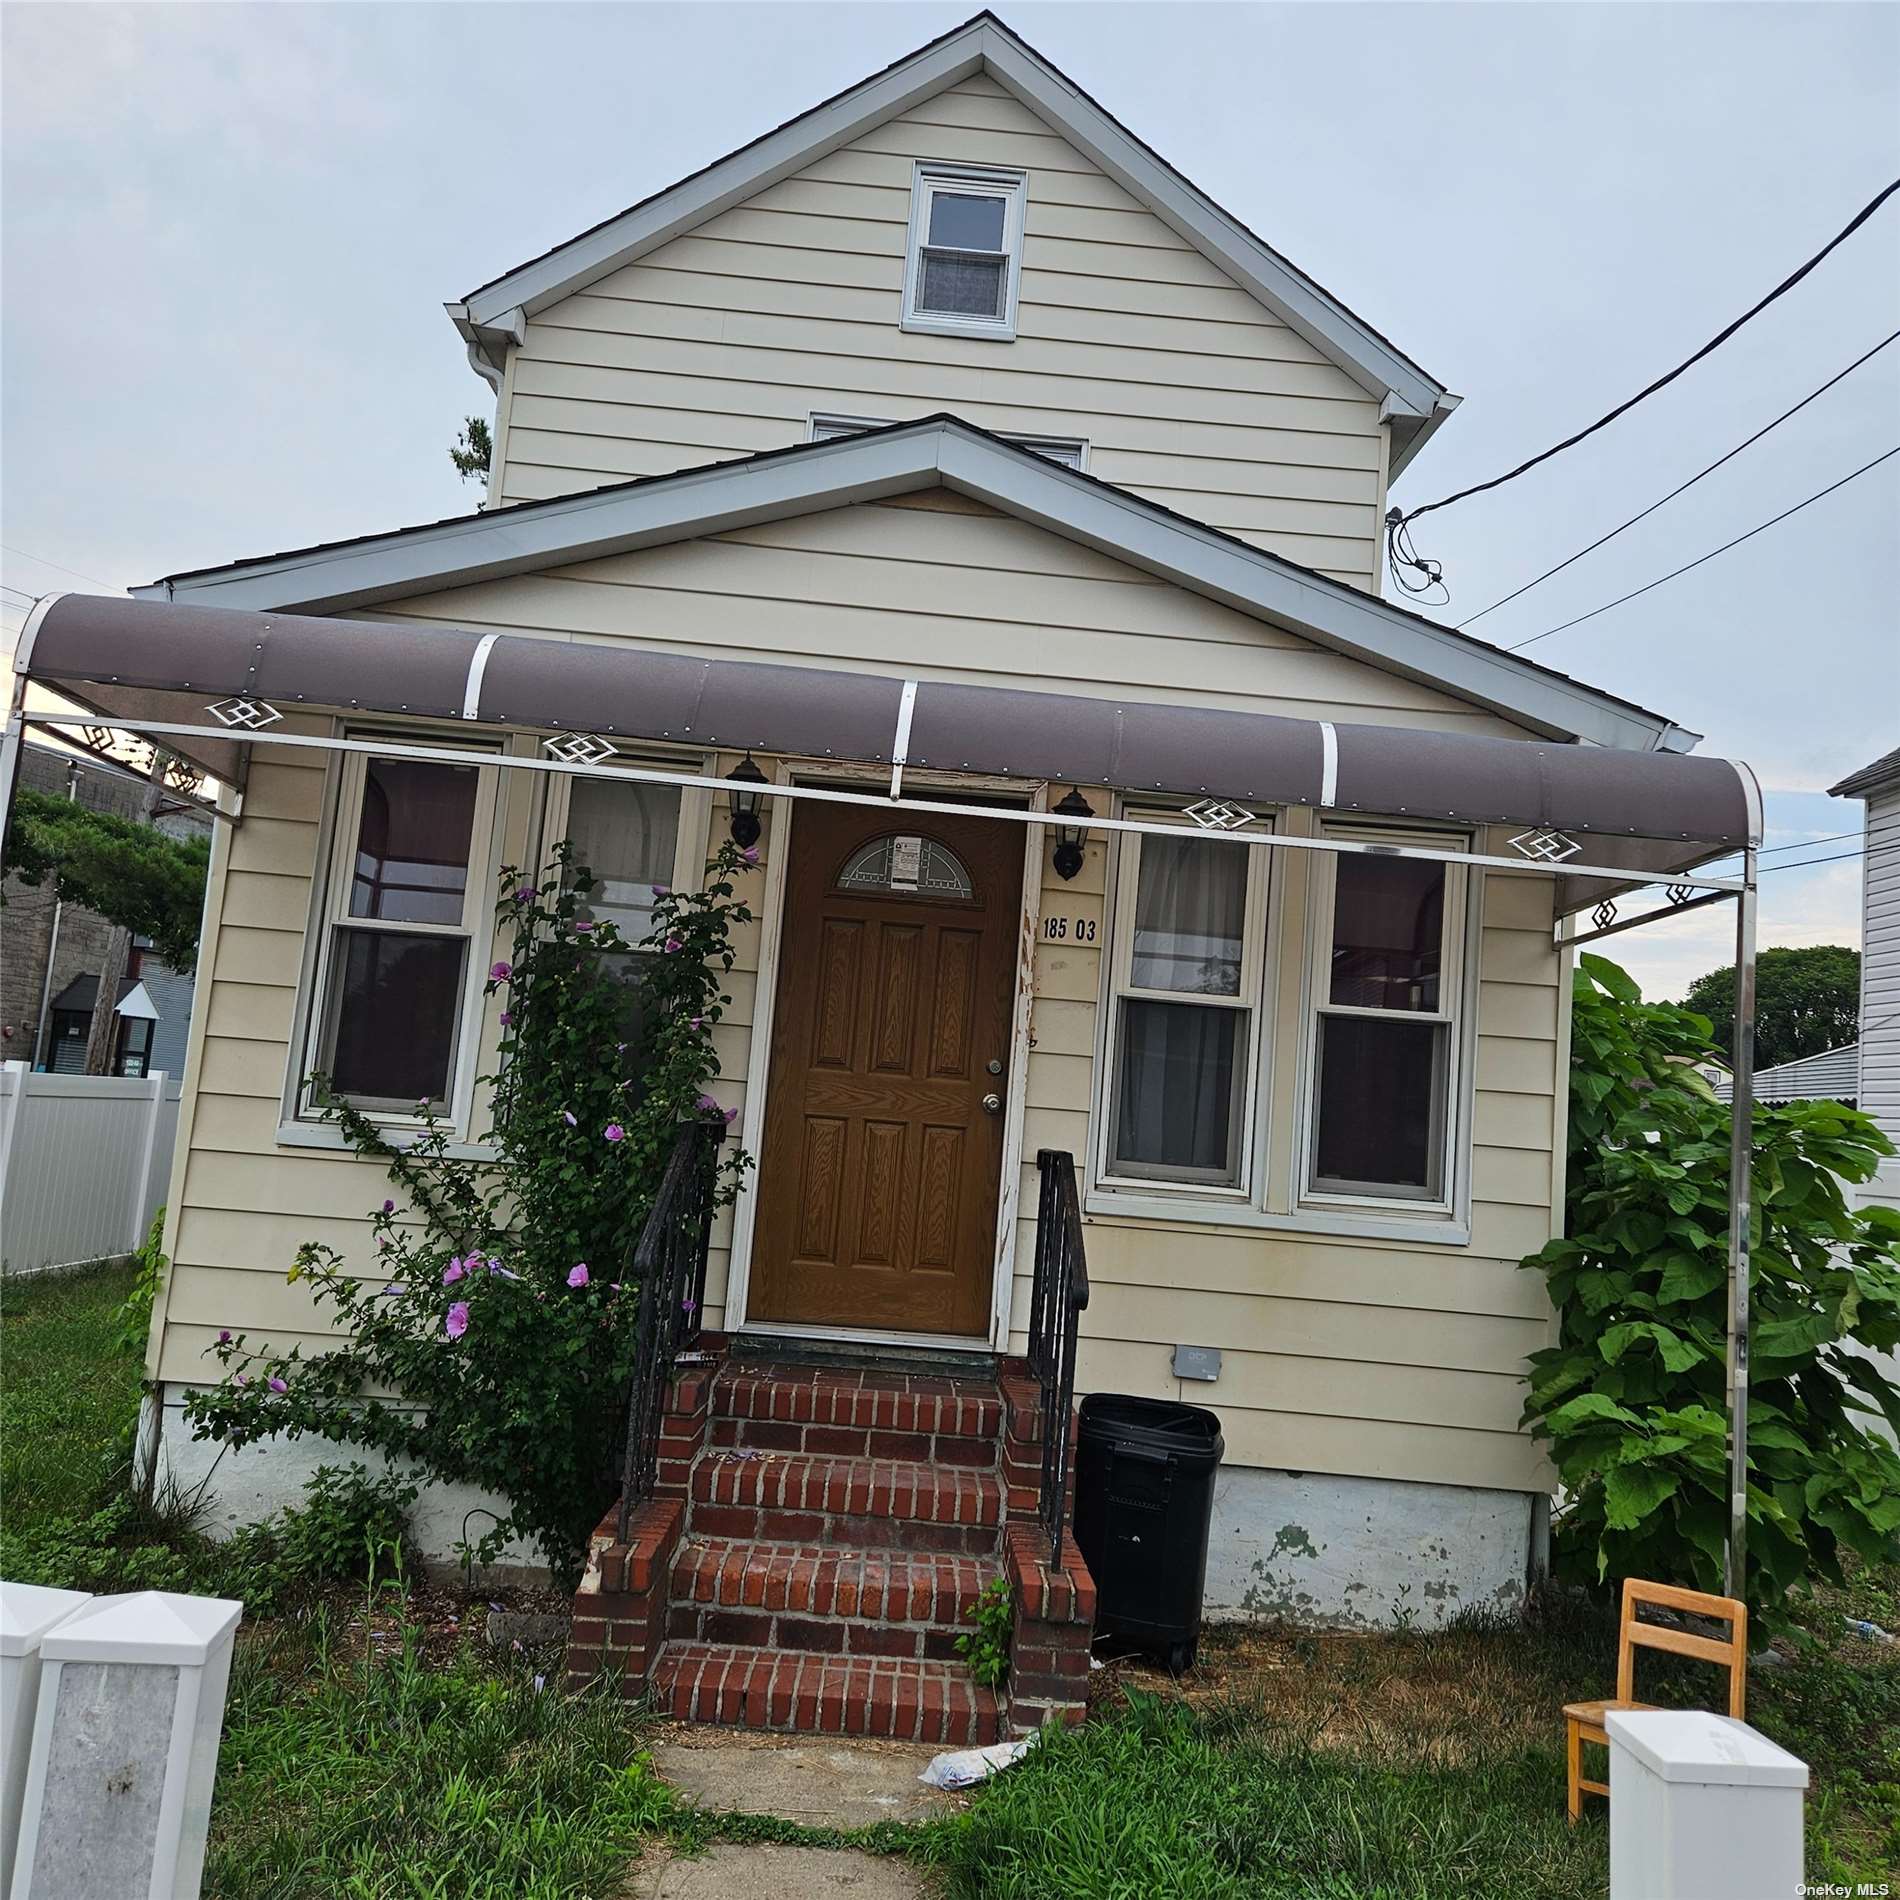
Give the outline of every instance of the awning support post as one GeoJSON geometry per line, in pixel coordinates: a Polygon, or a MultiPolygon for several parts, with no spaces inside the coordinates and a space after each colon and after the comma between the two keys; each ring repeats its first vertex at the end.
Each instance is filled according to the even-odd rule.
{"type": "Polygon", "coordinates": [[[1729,1197],[1729,1293],[1727,1367],[1730,1385],[1730,1516],[1725,1565],[1725,1594],[1745,1602],[1746,1571],[1752,1168],[1756,994],[1757,851],[1753,844],[1744,850],[1742,887],[1737,902],[1732,1060],[1731,1145],[1729,1197]]]}

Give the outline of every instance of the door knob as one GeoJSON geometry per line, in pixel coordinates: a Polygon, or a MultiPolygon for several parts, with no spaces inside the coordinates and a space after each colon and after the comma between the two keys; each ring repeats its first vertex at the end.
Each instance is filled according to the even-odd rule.
{"type": "Polygon", "coordinates": [[[992,1092],[982,1098],[981,1106],[985,1112],[991,1115],[999,1114],[1002,1107],[1002,1099],[1000,1095],[992,1092]]]}

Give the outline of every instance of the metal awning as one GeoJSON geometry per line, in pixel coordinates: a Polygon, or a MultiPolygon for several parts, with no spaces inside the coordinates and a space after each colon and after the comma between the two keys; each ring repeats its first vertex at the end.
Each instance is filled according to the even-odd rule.
{"type": "Polygon", "coordinates": [[[200,729],[165,741],[219,777],[232,776],[245,730],[221,731],[206,708],[229,700],[415,717],[842,761],[1072,783],[1078,786],[1475,824],[1507,824],[1589,838],[1588,860],[1654,879],[1759,841],[1759,803],[1745,771],[1725,760],[1275,716],[1204,705],[1172,705],[684,655],[609,641],[579,642],[434,625],[257,613],[162,602],[65,594],[45,605],[15,661],[22,673],[115,721],[173,722],[200,729]]]}

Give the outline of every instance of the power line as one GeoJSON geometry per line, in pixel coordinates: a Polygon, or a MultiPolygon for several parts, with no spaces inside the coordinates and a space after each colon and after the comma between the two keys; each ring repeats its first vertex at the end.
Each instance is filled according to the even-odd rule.
{"type": "Polygon", "coordinates": [[[1407,522],[1466,498],[1502,486],[1593,435],[1671,383],[1735,335],[1745,325],[1798,284],[1874,215],[1900,188],[1900,178],[1889,183],[1818,251],[1773,289],[1681,363],[1588,426],[1496,478],[1461,489],[1437,501],[1403,512],[1400,518],[1407,522]]]}
{"type": "Polygon", "coordinates": [[[1843,861],[1854,858],[1865,857],[1865,848],[1845,853],[1827,855],[1817,858],[1801,859],[1760,867],[1763,874],[1773,871],[1781,871],[1808,866],[1843,861]]]}
{"type": "Polygon", "coordinates": [[[1524,640],[1510,644],[1504,651],[1515,652],[1584,622],[1651,591],[1725,553],[1805,509],[1900,453],[1899,444],[1830,485],[1717,548],[1618,598],[1524,640]]]}
{"type": "Polygon", "coordinates": [[[1467,628],[1478,619],[1516,599],[1642,521],[1737,456],[1821,396],[1884,349],[1900,339],[1900,330],[1896,330],[1784,412],[1654,503],[1562,561],[1485,608],[1463,618],[1460,624],[1467,628]]]}
{"type": "Polygon", "coordinates": [[[1769,847],[1757,855],[1772,855],[1776,853],[1813,848],[1823,844],[1834,842],[1851,837],[1859,837],[1863,835],[1860,828],[1838,834],[1829,834],[1816,838],[1807,839],[1777,847],[1769,847]]]}
{"type": "Polygon", "coordinates": [[[112,584],[36,555],[8,544],[0,544],[4,551],[97,586],[110,588],[112,584]]]}

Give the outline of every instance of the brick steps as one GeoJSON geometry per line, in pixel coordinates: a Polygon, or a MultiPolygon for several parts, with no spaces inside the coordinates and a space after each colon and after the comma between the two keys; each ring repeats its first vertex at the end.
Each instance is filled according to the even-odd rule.
{"type": "Polygon", "coordinates": [[[897,1550],[851,1550],[694,1536],[679,1547],[672,1564],[668,1638],[825,1653],[951,1662],[957,1659],[954,1644],[983,1588],[1002,1572],[997,1562],[972,1557],[897,1550]]]}
{"type": "Polygon", "coordinates": [[[976,1556],[995,1555],[1004,1515],[1004,1487],[997,1471],[934,1466],[909,1461],[707,1449],[693,1465],[690,1482],[690,1529],[701,1534],[778,1543],[824,1544],[851,1549],[903,1549],[976,1556]]]}
{"type": "Polygon", "coordinates": [[[677,1719],[804,1733],[880,1737],[953,1746],[984,1745],[998,1738],[1000,1719],[996,1695],[975,1685],[962,1666],[899,1660],[822,1656],[748,1646],[675,1641],[662,1652],[652,1680],[661,1706],[677,1719]]]}

